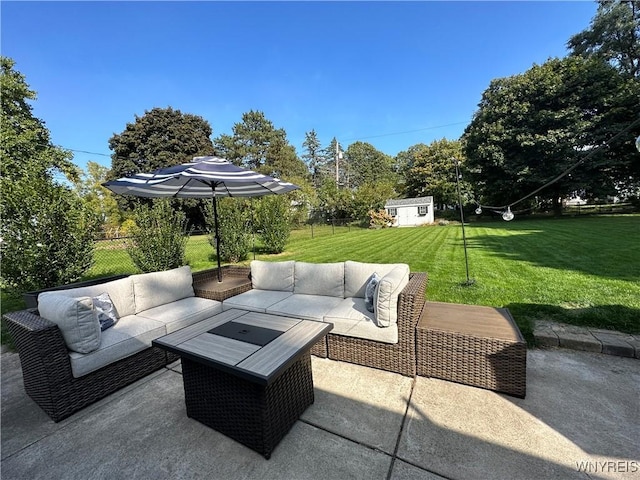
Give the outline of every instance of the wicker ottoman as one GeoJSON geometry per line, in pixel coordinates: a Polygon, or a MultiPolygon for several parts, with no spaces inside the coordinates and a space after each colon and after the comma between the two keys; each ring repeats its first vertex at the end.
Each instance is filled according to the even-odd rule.
{"type": "Polygon", "coordinates": [[[416,338],[417,348],[417,375],[433,377],[497,391],[524,398],[526,393],[526,344],[521,333],[507,309],[432,302],[427,302],[417,326],[416,338]]]}

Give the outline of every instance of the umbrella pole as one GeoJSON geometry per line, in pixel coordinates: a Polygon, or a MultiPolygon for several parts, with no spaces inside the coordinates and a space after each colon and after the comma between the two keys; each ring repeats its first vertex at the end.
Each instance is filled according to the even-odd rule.
{"type": "Polygon", "coordinates": [[[218,278],[218,282],[222,282],[221,264],[220,260],[219,229],[218,223],[217,204],[217,200],[215,194],[215,190],[213,189],[213,195],[212,199],[214,215],[215,237],[216,248],[217,262],[218,272],[217,274],[218,278]]]}

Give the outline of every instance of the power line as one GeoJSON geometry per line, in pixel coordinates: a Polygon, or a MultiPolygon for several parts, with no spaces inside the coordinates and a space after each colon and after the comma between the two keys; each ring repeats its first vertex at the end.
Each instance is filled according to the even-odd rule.
{"type": "Polygon", "coordinates": [[[400,135],[411,133],[415,133],[424,131],[437,129],[464,124],[466,124],[469,122],[457,122],[455,123],[435,126],[412,130],[390,133],[373,135],[369,136],[363,136],[348,138],[343,141],[348,141],[368,139],[385,137],[389,136],[400,135]]]}
{"type": "Polygon", "coordinates": [[[111,158],[111,155],[100,153],[74,149],[70,148],[67,148],[60,145],[56,145],[60,148],[74,152],[82,153],[107,157],[111,158]]]}

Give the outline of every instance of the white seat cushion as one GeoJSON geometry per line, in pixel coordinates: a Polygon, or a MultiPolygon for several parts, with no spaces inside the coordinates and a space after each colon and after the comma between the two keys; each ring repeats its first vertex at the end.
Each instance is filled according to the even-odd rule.
{"type": "Polygon", "coordinates": [[[293,293],[288,291],[278,291],[253,289],[243,293],[229,298],[223,301],[223,310],[227,310],[235,308],[245,310],[265,313],[268,308],[277,303],[293,295],[293,293]]]}
{"type": "Polygon", "coordinates": [[[329,333],[354,337],[392,344],[398,343],[398,328],[396,323],[386,328],[380,328],[374,323],[373,313],[367,311],[363,298],[350,297],[345,299],[337,306],[325,315],[324,322],[333,323],[333,330],[329,333]]]}
{"type": "Polygon", "coordinates": [[[198,322],[222,312],[222,303],[218,301],[197,297],[188,297],[186,298],[152,308],[139,313],[138,316],[148,318],[162,323],[166,325],[167,334],[174,331],[198,322]]]}
{"type": "Polygon", "coordinates": [[[324,316],[335,307],[339,305],[344,299],[330,296],[294,294],[287,298],[267,308],[266,313],[286,316],[308,320],[323,321],[324,316]]]}
{"type": "Polygon", "coordinates": [[[73,351],[69,353],[70,357],[73,376],[77,378],[150,347],[151,341],[167,333],[165,324],[148,318],[133,315],[123,317],[112,327],[102,332],[100,348],[84,355],[73,351]]]}

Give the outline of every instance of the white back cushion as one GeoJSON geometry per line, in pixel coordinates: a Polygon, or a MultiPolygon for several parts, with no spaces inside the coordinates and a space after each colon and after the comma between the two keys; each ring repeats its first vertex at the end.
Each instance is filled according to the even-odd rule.
{"type": "Polygon", "coordinates": [[[58,325],[67,346],[70,350],[80,353],[88,353],[95,350],[100,346],[101,336],[101,330],[99,321],[93,310],[93,303],[91,297],[85,297],[75,298],[62,295],[57,292],[43,292],[38,297],[38,309],[40,316],[58,325]]]}
{"type": "Polygon", "coordinates": [[[108,293],[116,310],[117,318],[135,314],[135,306],[133,288],[131,277],[124,278],[104,283],[90,286],[61,290],[57,290],[56,293],[69,297],[96,297],[103,293],[108,293]]]}
{"type": "Polygon", "coordinates": [[[185,266],[165,271],[134,275],[130,277],[133,283],[134,296],[135,300],[135,312],[136,314],[154,307],[185,298],[194,296],[192,273],[189,266],[185,266]]]}
{"type": "Polygon", "coordinates": [[[381,279],[378,285],[374,299],[376,324],[380,327],[388,327],[397,322],[397,311],[398,297],[400,293],[408,283],[409,279],[409,269],[408,265],[399,265],[381,279]]]}
{"type": "Polygon", "coordinates": [[[366,286],[372,274],[376,273],[381,277],[383,277],[396,267],[403,265],[409,267],[405,264],[386,264],[366,263],[351,261],[345,261],[345,298],[353,297],[364,298],[366,286]]]}
{"type": "Polygon", "coordinates": [[[273,262],[268,262],[256,260],[251,262],[251,273],[252,285],[254,289],[282,291],[287,292],[293,292],[294,288],[294,267],[295,261],[273,262]]]}
{"type": "Polygon", "coordinates": [[[303,262],[295,262],[294,271],[295,275],[294,293],[301,294],[320,295],[338,297],[344,298],[344,262],[316,264],[303,262]]]}

